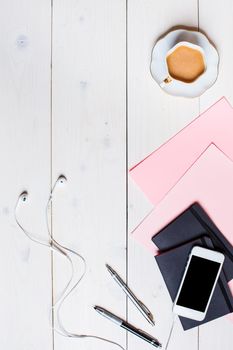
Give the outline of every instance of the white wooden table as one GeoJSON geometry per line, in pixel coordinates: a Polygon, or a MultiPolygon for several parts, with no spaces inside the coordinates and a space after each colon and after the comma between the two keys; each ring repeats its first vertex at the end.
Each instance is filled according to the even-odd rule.
{"type": "MultiPolygon", "coordinates": [[[[128,350],[150,349],[151,346],[123,331],[94,312],[93,304],[102,305],[166,342],[172,318],[170,299],[153,257],[131,239],[130,232],[152,207],[142,193],[128,180],[127,169],[152,151],[224,94],[233,104],[233,47],[232,32],[233,2],[212,0],[52,0],[0,0],[0,143],[1,167],[0,226],[1,230],[0,263],[1,286],[0,291],[0,350],[29,350],[118,349],[114,346],[93,340],[76,340],[63,338],[52,331],[49,313],[52,301],[59,292],[69,273],[67,264],[44,248],[29,241],[17,227],[14,220],[14,206],[20,192],[26,189],[29,193],[29,201],[20,214],[25,226],[41,238],[47,239],[44,210],[51,186],[62,172],[68,179],[67,187],[55,194],[51,218],[54,238],[77,250],[86,257],[88,265],[86,278],[61,311],[66,328],[73,332],[95,334],[119,342],[128,350]],[[157,38],[164,32],[178,24],[198,28],[208,34],[218,48],[221,60],[219,77],[215,85],[200,98],[192,99],[174,98],[163,93],[150,76],[149,67],[151,50],[157,38]],[[106,262],[116,268],[142,300],[151,308],[156,318],[156,325],[153,329],[135,309],[111,279],[105,269],[106,262]]],[[[174,350],[231,350],[233,345],[233,324],[224,318],[185,333],[177,322],[169,347],[174,350]]]]}

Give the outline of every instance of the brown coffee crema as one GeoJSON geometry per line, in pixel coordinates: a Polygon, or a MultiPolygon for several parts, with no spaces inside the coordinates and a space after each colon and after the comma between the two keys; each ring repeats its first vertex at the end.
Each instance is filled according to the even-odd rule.
{"type": "Polygon", "coordinates": [[[176,48],[172,53],[167,56],[167,64],[169,73],[172,78],[188,83],[191,83],[197,79],[200,75],[204,73],[205,69],[205,64],[204,59],[202,54],[199,50],[188,47],[188,46],[183,45],[176,48]]]}

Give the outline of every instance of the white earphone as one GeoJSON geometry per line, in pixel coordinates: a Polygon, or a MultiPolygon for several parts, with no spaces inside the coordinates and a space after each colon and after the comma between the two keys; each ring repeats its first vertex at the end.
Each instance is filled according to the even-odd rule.
{"type": "Polygon", "coordinates": [[[20,194],[19,199],[23,202],[25,202],[27,200],[28,196],[28,192],[26,191],[25,191],[20,194]]]}
{"type": "Polygon", "coordinates": [[[67,179],[64,175],[60,175],[53,186],[49,195],[47,203],[45,212],[47,228],[49,238],[50,242],[42,241],[36,238],[29,232],[23,227],[18,218],[17,212],[19,208],[20,203],[24,203],[28,201],[29,195],[27,191],[23,191],[18,198],[16,203],[14,212],[15,220],[18,226],[29,239],[34,242],[47,247],[52,251],[57,252],[66,257],[70,264],[71,268],[71,276],[68,281],[61,294],[57,301],[52,305],[52,309],[51,316],[56,316],[56,317],[52,317],[53,321],[56,318],[59,329],[55,327],[52,321],[52,326],[54,330],[59,334],[65,337],[74,338],[94,338],[117,346],[123,350],[125,350],[121,345],[113,341],[100,337],[93,335],[87,335],[73,334],[66,330],[61,320],[60,315],[60,311],[62,306],[65,301],[71,294],[76,288],[84,277],[86,273],[86,262],[85,258],[75,251],[71,249],[66,247],[55,240],[52,235],[50,229],[48,214],[49,208],[52,201],[54,192],[57,187],[63,187],[67,183],[67,179]],[[71,286],[74,276],[74,264],[71,255],[73,254],[81,260],[84,266],[83,272],[82,273],[78,280],[74,282],[73,286],[71,286]]]}
{"type": "Polygon", "coordinates": [[[58,181],[60,185],[64,185],[67,181],[66,177],[64,175],[60,175],[57,181],[58,181]]]}
{"type": "MultiPolygon", "coordinates": [[[[64,175],[60,175],[56,181],[52,189],[51,194],[52,195],[54,191],[57,186],[62,187],[67,183],[67,179],[64,175]]],[[[20,194],[19,199],[17,204],[19,204],[20,201],[25,202],[27,201],[28,197],[28,192],[26,191],[24,191],[20,194]]]]}

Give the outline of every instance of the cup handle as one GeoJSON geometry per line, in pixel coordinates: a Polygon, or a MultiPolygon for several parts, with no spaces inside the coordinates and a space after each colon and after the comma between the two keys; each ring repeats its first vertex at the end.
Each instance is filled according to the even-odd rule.
{"type": "Polygon", "coordinates": [[[160,87],[163,88],[168,84],[172,82],[173,81],[171,77],[170,76],[166,77],[160,84],[160,87]]]}

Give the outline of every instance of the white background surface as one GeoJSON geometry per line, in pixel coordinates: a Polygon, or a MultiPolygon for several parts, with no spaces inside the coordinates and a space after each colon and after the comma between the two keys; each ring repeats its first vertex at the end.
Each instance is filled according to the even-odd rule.
{"type": "MultiPolygon", "coordinates": [[[[129,350],[150,349],[149,345],[123,331],[94,312],[92,306],[98,303],[158,337],[165,345],[172,319],[170,299],[153,257],[131,239],[129,233],[150,210],[151,206],[144,196],[127,178],[127,169],[147,155],[224,94],[233,104],[233,53],[232,30],[233,2],[212,0],[165,0],[52,0],[0,0],[0,155],[1,159],[0,206],[0,273],[1,279],[0,298],[0,348],[8,350],[72,350],[117,349],[114,345],[100,343],[96,340],[75,340],[63,338],[52,332],[49,315],[52,299],[56,297],[69,272],[67,265],[61,258],[54,257],[45,249],[29,241],[16,226],[13,215],[15,203],[20,192],[27,189],[29,193],[29,201],[20,212],[24,225],[39,237],[47,238],[44,211],[50,187],[61,172],[68,178],[67,187],[56,193],[51,218],[54,237],[77,250],[86,257],[88,265],[86,278],[64,307],[62,313],[65,325],[72,332],[96,334],[119,342],[129,350]],[[200,98],[191,100],[165,95],[151,78],[149,68],[151,51],[157,38],[170,28],[178,25],[183,25],[198,28],[207,33],[218,49],[221,61],[219,77],[215,85],[200,98]],[[110,278],[105,268],[106,261],[116,269],[136,293],[154,313],[157,324],[153,329],[127,300],[122,292],[110,278]]],[[[232,350],[233,324],[223,318],[185,333],[178,322],[175,327],[170,346],[174,350],[232,350]]],[[[81,273],[81,263],[77,261],[78,273],[81,273]]]]}

